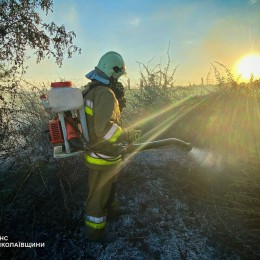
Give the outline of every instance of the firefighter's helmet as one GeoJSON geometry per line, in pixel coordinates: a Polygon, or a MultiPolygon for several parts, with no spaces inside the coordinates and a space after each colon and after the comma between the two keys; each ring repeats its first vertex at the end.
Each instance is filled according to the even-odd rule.
{"type": "Polygon", "coordinates": [[[101,57],[98,63],[97,68],[104,72],[109,78],[112,77],[115,79],[117,79],[123,75],[126,74],[126,70],[124,61],[122,57],[119,53],[113,51],[109,51],[111,52],[108,52],[101,57]]]}

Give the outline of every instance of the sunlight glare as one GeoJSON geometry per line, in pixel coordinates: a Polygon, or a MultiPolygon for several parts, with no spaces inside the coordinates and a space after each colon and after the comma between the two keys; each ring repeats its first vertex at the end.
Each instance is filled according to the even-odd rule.
{"type": "Polygon", "coordinates": [[[255,79],[260,77],[260,54],[254,53],[250,54],[248,54],[244,56],[238,60],[235,66],[236,73],[241,77],[241,80],[245,81],[249,81],[252,75],[253,75],[254,80],[255,79]]]}

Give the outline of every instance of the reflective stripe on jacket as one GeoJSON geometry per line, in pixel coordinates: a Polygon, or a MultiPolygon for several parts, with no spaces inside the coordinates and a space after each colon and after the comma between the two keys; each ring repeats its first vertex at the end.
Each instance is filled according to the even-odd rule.
{"type": "MultiPolygon", "coordinates": [[[[119,123],[120,118],[120,114],[119,105],[117,100],[113,92],[110,88],[103,85],[95,87],[89,91],[85,98],[85,110],[87,121],[89,133],[91,147],[97,147],[108,146],[116,142],[121,135],[123,131],[119,123]]],[[[89,153],[85,155],[86,161],[91,168],[97,169],[97,167],[91,167],[91,165],[99,166],[103,167],[106,166],[113,165],[121,161],[121,155],[115,157],[107,156],[102,149],[95,153],[89,153]]]]}
{"type": "Polygon", "coordinates": [[[95,153],[91,152],[91,153],[85,155],[85,158],[87,162],[98,165],[112,165],[117,163],[121,161],[122,159],[121,155],[120,155],[117,157],[112,157],[104,155],[105,154],[95,153]]]}

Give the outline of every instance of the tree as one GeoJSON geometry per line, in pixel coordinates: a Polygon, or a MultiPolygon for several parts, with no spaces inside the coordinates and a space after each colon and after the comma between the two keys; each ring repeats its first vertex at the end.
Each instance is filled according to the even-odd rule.
{"type": "Polygon", "coordinates": [[[40,7],[47,15],[52,9],[53,1],[49,0],[22,0],[18,1],[14,0],[0,0],[0,62],[10,66],[14,66],[13,69],[22,68],[24,71],[24,63],[26,59],[26,53],[29,48],[34,50],[37,57],[37,63],[46,57],[48,58],[52,56],[56,58],[56,63],[61,66],[64,56],[65,50],[70,58],[74,52],[80,52],[79,48],[73,44],[73,39],[77,35],[72,31],[67,32],[64,25],[59,26],[52,22],[48,24],[43,22],[39,13],[40,7]]]}
{"type": "Polygon", "coordinates": [[[80,53],[81,49],[72,43],[76,35],[73,31],[67,31],[64,25],[58,26],[54,22],[48,23],[43,22],[40,12],[41,11],[47,15],[52,12],[53,0],[0,0],[0,141],[4,142],[7,135],[11,120],[16,114],[19,116],[18,102],[16,102],[19,82],[20,78],[26,71],[25,61],[28,59],[28,50],[34,50],[38,63],[45,58],[54,57],[57,65],[61,66],[66,53],[69,58],[75,53],[80,53]]]}

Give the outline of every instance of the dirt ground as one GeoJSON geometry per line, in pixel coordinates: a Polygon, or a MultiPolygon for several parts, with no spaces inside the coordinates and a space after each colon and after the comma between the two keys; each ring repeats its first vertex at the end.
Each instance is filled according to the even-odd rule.
{"type": "MultiPolygon", "coordinates": [[[[260,135],[258,129],[259,121],[259,106],[248,106],[253,100],[239,100],[239,107],[235,99],[227,105],[227,100],[220,96],[197,97],[142,126],[153,128],[144,138],[148,139],[158,131],[156,125],[162,126],[161,122],[166,122],[165,131],[156,138],[177,137],[193,143],[195,148],[189,153],[177,148],[145,151],[135,155],[125,166],[118,177],[118,196],[120,201],[130,212],[126,215],[120,216],[118,220],[110,222],[107,228],[114,238],[110,243],[94,243],[87,240],[84,231],[83,217],[85,201],[87,194],[87,171],[81,157],[68,160],[54,161],[41,161],[34,167],[34,171],[24,169],[18,173],[1,172],[0,208],[0,236],[8,236],[8,242],[21,242],[46,243],[44,248],[0,248],[0,259],[169,259],[256,259],[260,257],[259,243],[258,222],[249,222],[254,218],[258,219],[259,215],[251,216],[254,212],[247,214],[243,211],[247,205],[251,206],[251,199],[234,207],[234,198],[236,189],[237,179],[242,180],[238,170],[245,169],[247,174],[259,173],[258,139],[260,135]]],[[[250,190],[256,190],[259,186],[249,186],[250,190]]],[[[238,186],[244,195],[247,191],[238,186]]],[[[254,179],[252,183],[257,183],[259,179],[254,179]]],[[[257,212],[256,200],[254,206],[257,212]]]]}

